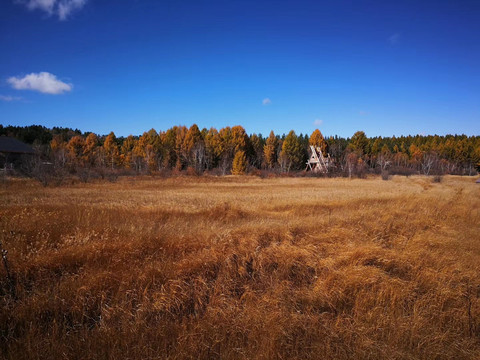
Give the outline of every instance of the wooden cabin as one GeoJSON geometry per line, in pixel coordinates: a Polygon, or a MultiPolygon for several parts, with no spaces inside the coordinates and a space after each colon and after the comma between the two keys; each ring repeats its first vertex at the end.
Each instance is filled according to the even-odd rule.
{"type": "Polygon", "coordinates": [[[29,156],[33,156],[35,152],[32,147],[14,138],[5,136],[0,136],[0,170],[12,169],[21,163],[24,158],[29,156]]]}

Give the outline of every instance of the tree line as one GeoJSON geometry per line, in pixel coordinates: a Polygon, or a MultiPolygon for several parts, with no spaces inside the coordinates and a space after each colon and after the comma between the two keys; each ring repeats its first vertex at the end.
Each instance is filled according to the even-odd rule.
{"type": "Polygon", "coordinates": [[[350,139],[334,136],[326,137],[317,129],[310,134],[296,134],[293,130],[286,134],[279,135],[271,131],[268,137],[257,134],[248,135],[242,126],[225,127],[219,130],[213,128],[200,130],[196,124],[189,127],[176,126],[164,131],[149,130],[140,136],[117,137],[113,132],[102,136],[89,132],[83,133],[79,130],[55,127],[51,129],[37,125],[22,127],[0,125],[0,135],[12,136],[32,145],[35,149],[42,164],[50,166],[50,171],[65,172],[82,176],[88,176],[127,172],[141,174],[174,171],[184,171],[197,174],[208,172],[219,175],[267,172],[287,173],[304,170],[309,156],[309,144],[319,147],[325,156],[330,156],[329,175],[363,176],[369,173],[410,174],[419,173],[427,175],[436,174],[449,174],[472,175],[480,171],[480,136],[452,135],[369,137],[362,131],[357,131],[350,139]]]}

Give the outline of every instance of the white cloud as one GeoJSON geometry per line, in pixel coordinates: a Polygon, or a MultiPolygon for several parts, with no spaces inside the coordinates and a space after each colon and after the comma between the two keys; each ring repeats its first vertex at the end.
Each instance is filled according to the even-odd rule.
{"type": "Polygon", "coordinates": [[[316,126],[321,126],[323,124],[323,120],[319,119],[314,119],[316,120],[312,123],[316,126]]]}
{"type": "Polygon", "coordinates": [[[19,97],[0,95],[0,100],[2,101],[9,102],[14,101],[18,101],[22,99],[23,98],[19,97]]]}
{"type": "Polygon", "coordinates": [[[45,12],[50,16],[55,14],[61,21],[66,20],[73,11],[81,9],[87,2],[87,0],[16,0],[16,2],[25,5],[29,10],[33,10],[37,9],[41,10],[45,12]]]}
{"type": "Polygon", "coordinates": [[[39,73],[32,73],[27,75],[22,78],[10,77],[7,81],[14,89],[21,90],[29,90],[38,91],[42,93],[51,94],[60,94],[71,91],[74,85],[65,83],[57,79],[56,76],[47,72],[41,72],[39,73]]]}
{"type": "Polygon", "coordinates": [[[401,35],[398,33],[396,33],[392,35],[388,38],[388,40],[391,45],[395,45],[400,39],[401,35]]]}
{"type": "Polygon", "coordinates": [[[270,105],[272,103],[270,99],[268,98],[266,98],[262,100],[262,104],[265,105],[270,105]]]}
{"type": "Polygon", "coordinates": [[[50,14],[53,12],[54,6],[57,0],[29,0],[26,4],[27,7],[31,10],[39,9],[44,11],[50,14]]]}
{"type": "Polygon", "coordinates": [[[63,0],[59,2],[58,3],[58,15],[60,20],[66,20],[66,19],[70,14],[72,12],[75,10],[80,9],[86,4],[87,0],[63,0]]]}

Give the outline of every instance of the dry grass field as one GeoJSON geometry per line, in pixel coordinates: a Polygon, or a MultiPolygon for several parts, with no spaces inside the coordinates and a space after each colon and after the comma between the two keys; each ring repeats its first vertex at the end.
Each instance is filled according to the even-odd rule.
{"type": "Polygon", "coordinates": [[[15,359],[480,359],[480,187],[472,178],[446,177],[439,184],[426,177],[396,177],[386,182],[374,177],[364,180],[301,178],[205,177],[180,177],[167,179],[147,178],[124,178],[115,183],[76,184],[47,189],[30,180],[13,180],[0,187],[0,240],[8,251],[8,261],[16,286],[16,300],[12,294],[3,264],[0,271],[0,358],[15,359]]]}

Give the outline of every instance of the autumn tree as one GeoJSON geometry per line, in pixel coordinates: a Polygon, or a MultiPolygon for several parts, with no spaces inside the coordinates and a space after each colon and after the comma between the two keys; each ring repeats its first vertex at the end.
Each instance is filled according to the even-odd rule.
{"type": "Polygon", "coordinates": [[[104,142],[103,147],[105,154],[105,156],[106,166],[111,168],[113,170],[118,163],[119,157],[119,151],[114,132],[110,132],[110,134],[106,137],[104,142]]]}
{"type": "Polygon", "coordinates": [[[477,171],[480,172],[480,136],[475,142],[473,148],[473,157],[472,155],[473,162],[475,165],[477,171]]]}
{"type": "Polygon", "coordinates": [[[68,160],[68,154],[67,145],[63,139],[62,135],[55,135],[50,143],[51,154],[53,161],[54,167],[63,169],[66,165],[68,160]]]}
{"type": "Polygon", "coordinates": [[[419,147],[414,144],[411,144],[409,148],[410,162],[417,170],[420,165],[423,157],[423,153],[419,147]]]}
{"type": "Polygon", "coordinates": [[[186,134],[184,141],[184,148],[186,155],[187,164],[192,167],[198,172],[204,171],[205,159],[205,146],[204,142],[203,137],[197,125],[193,124],[190,128],[186,134]]]}
{"type": "Polygon", "coordinates": [[[242,126],[237,125],[237,126],[232,126],[231,131],[233,150],[235,154],[239,151],[246,151],[249,144],[249,138],[245,130],[242,126]]]}
{"type": "Polygon", "coordinates": [[[375,155],[379,154],[382,147],[382,139],[383,138],[380,137],[371,139],[370,140],[371,145],[369,146],[371,155],[375,155]]]}
{"type": "Polygon", "coordinates": [[[163,159],[163,166],[168,168],[172,168],[176,166],[177,160],[177,155],[176,142],[178,126],[173,126],[175,127],[169,129],[165,132],[161,134],[161,141],[163,145],[162,149],[163,151],[162,157],[163,159]]]}
{"type": "Polygon", "coordinates": [[[183,169],[186,165],[188,161],[188,154],[185,147],[185,140],[188,130],[185,126],[179,126],[176,130],[175,153],[176,151],[176,162],[175,166],[177,170],[183,169]]]}
{"type": "Polygon", "coordinates": [[[85,165],[89,166],[90,167],[94,167],[96,163],[97,159],[97,150],[99,145],[99,141],[97,135],[93,133],[91,133],[86,137],[83,152],[83,158],[85,165]]]}
{"type": "Polygon", "coordinates": [[[382,148],[378,155],[376,157],[376,161],[380,168],[382,172],[384,172],[390,164],[391,154],[390,150],[386,144],[382,146],[382,148]]]}
{"type": "Polygon", "coordinates": [[[184,139],[184,147],[187,154],[191,154],[194,148],[199,142],[203,142],[203,138],[201,133],[197,125],[193,124],[188,130],[184,139]]]}
{"type": "Polygon", "coordinates": [[[67,145],[68,155],[69,160],[71,165],[75,167],[79,166],[83,166],[83,157],[85,145],[85,140],[82,136],[78,135],[71,138],[67,145]]]}
{"type": "Polygon", "coordinates": [[[363,131],[357,131],[352,137],[350,141],[349,148],[354,152],[360,157],[367,153],[368,139],[363,131]]]}
{"type": "Polygon", "coordinates": [[[232,129],[228,126],[219,130],[219,137],[220,141],[218,150],[220,154],[220,158],[219,165],[221,169],[223,174],[226,174],[232,163],[233,157],[235,153],[235,145],[233,141],[232,129]]]}
{"type": "Polygon", "coordinates": [[[270,169],[274,168],[277,162],[277,154],[278,140],[273,131],[271,131],[269,136],[267,139],[263,150],[265,166],[270,169]]]}
{"type": "Polygon", "coordinates": [[[264,140],[261,135],[262,134],[256,135],[258,134],[252,134],[249,139],[249,143],[250,147],[249,148],[250,152],[249,156],[250,162],[249,160],[250,165],[251,165],[256,168],[260,168],[262,166],[263,162],[263,150],[265,141],[264,140]]]}
{"type": "Polygon", "coordinates": [[[121,154],[120,159],[122,166],[128,169],[130,169],[134,163],[134,159],[133,150],[135,147],[137,141],[133,135],[129,135],[124,141],[121,147],[121,154]]]}
{"type": "Polygon", "coordinates": [[[149,171],[156,171],[160,169],[162,162],[162,145],[161,138],[157,131],[153,128],[143,135],[146,137],[146,148],[145,153],[146,155],[145,160],[147,164],[149,171]]]}
{"type": "Polygon", "coordinates": [[[317,130],[314,130],[309,139],[309,145],[311,145],[315,147],[316,148],[320,148],[321,151],[323,155],[326,155],[327,151],[327,143],[324,138],[322,132],[321,134],[320,130],[316,129],[317,130]]]}
{"type": "Polygon", "coordinates": [[[133,143],[132,155],[133,161],[135,165],[135,169],[140,172],[143,170],[147,170],[151,172],[158,170],[160,167],[162,154],[161,150],[162,144],[161,139],[157,131],[152,128],[152,129],[146,132],[135,141],[133,143]]]}
{"type": "Polygon", "coordinates": [[[303,158],[303,154],[301,144],[297,136],[293,130],[291,130],[283,142],[280,158],[281,165],[283,170],[289,172],[290,170],[297,169],[302,165],[303,158]]]}
{"type": "Polygon", "coordinates": [[[220,166],[224,174],[229,168],[231,168],[234,155],[239,151],[245,151],[247,147],[248,137],[243,127],[241,126],[235,126],[231,128],[229,127],[222,128],[219,132],[220,142],[220,154],[221,152],[220,166]]]}
{"type": "Polygon", "coordinates": [[[247,161],[245,152],[241,150],[240,150],[238,151],[237,151],[234,157],[232,167],[232,174],[235,175],[244,175],[247,169],[247,161]]]}
{"type": "Polygon", "coordinates": [[[393,161],[394,165],[397,167],[406,167],[408,164],[408,156],[405,152],[400,149],[405,149],[404,144],[403,142],[400,148],[396,145],[394,146],[393,161]]]}
{"type": "Polygon", "coordinates": [[[345,156],[345,167],[347,171],[349,179],[350,178],[351,178],[356,168],[359,159],[358,154],[352,151],[348,151],[345,156]]]}
{"type": "Polygon", "coordinates": [[[221,139],[219,133],[216,128],[211,127],[206,133],[204,138],[206,155],[206,166],[208,170],[217,166],[222,155],[221,139]]]}

